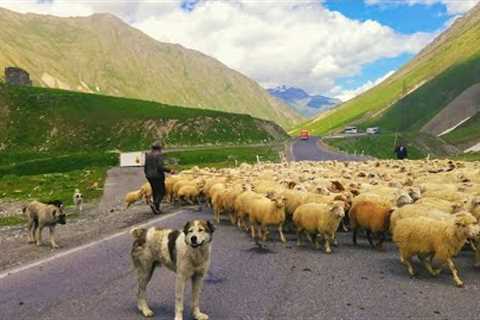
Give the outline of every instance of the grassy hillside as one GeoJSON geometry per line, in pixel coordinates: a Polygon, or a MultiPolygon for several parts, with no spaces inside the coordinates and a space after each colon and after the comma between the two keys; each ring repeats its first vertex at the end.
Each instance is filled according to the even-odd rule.
{"type": "Polygon", "coordinates": [[[301,117],[284,104],[273,98],[254,81],[231,69],[216,60],[197,51],[186,49],[179,45],[159,42],[149,37],[140,31],[131,27],[116,17],[108,14],[97,14],[87,17],[77,17],[63,18],[45,15],[27,14],[20,14],[0,8],[0,42],[2,46],[0,53],[0,70],[7,66],[16,66],[26,69],[31,75],[34,85],[48,87],[157,101],[165,104],[249,114],[261,118],[275,121],[285,127],[295,124],[301,117]]]}
{"type": "Polygon", "coordinates": [[[454,65],[415,91],[396,103],[377,119],[373,118],[366,122],[365,125],[376,125],[391,131],[418,131],[455,98],[467,89],[472,85],[480,82],[480,50],[479,53],[467,61],[454,65]]]}
{"type": "Polygon", "coordinates": [[[123,151],[147,149],[153,140],[162,139],[167,146],[213,144],[247,144],[277,141],[285,139],[287,135],[279,126],[267,121],[256,119],[248,115],[228,113],[215,111],[176,107],[152,102],[80,93],[62,90],[30,87],[13,87],[0,84],[0,150],[19,152],[57,152],[68,153],[83,150],[97,150],[101,151],[118,149],[123,151]]]}
{"type": "Polygon", "coordinates": [[[409,63],[385,81],[361,95],[345,103],[326,116],[322,116],[298,127],[291,132],[295,134],[303,127],[310,129],[314,134],[323,134],[332,130],[337,130],[351,123],[361,123],[371,119],[378,119],[369,123],[379,124],[391,130],[417,130],[433,116],[465,89],[479,81],[480,35],[480,3],[463,17],[457,20],[448,30],[443,33],[421,52],[409,63]]]}

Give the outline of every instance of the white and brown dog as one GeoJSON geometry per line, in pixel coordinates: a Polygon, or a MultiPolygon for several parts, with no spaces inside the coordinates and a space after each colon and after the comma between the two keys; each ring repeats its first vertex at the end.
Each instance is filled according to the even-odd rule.
{"type": "Polygon", "coordinates": [[[79,189],[75,189],[75,191],[73,197],[73,202],[76,208],[79,212],[82,212],[83,206],[83,196],[79,189]]]}
{"type": "Polygon", "coordinates": [[[146,302],[146,288],[153,274],[155,267],[163,265],[176,273],[175,314],[175,320],[183,320],[184,298],[184,290],[187,282],[190,278],[192,282],[192,313],[194,318],[198,320],[205,320],[209,317],[200,311],[200,295],[203,284],[203,280],[209,269],[210,261],[212,234],[215,228],[209,221],[195,220],[185,224],[183,231],[153,227],[148,229],[142,228],[135,228],[130,231],[135,240],[132,248],[131,255],[138,279],[137,307],[146,318],[155,315],[146,302]]]}

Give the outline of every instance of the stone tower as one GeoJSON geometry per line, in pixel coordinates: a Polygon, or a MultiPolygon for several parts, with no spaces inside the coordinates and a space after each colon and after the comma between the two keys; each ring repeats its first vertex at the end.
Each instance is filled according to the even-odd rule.
{"type": "Polygon", "coordinates": [[[30,78],[29,73],[24,70],[20,68],[14,67],[6,67],[5,70],[5,81],[7,84],[14,85],[22,85],[31,86],[32,82],[30,78]]]}

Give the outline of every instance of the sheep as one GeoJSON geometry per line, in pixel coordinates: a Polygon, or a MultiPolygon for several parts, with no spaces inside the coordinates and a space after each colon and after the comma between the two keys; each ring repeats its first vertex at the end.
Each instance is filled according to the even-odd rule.
{"type": "Polygon", "coordinates": [[[148,206],[149,205],[152,203],[152,197],[153,195],[151,186],[149,182],[146,182],[141,188],[145,202],[148,206]]]}
{"type": "MultiPolygon", "coordinates": [[[[325,204],[311,203],[302,205],[296,209],[293,215],[293,221],[297,229],[297,245],[302,246],[301,234],[304,230],[312,242],[311,233],[318,233],[324,238],[325,244],[325,252],[329,255],[332,251],[330,245],[331,241],[335,241],[335,235],[339,225],[345,215],[343,204],[339,203],[325,204]]],[[[314,234],[315,240],[315,245],[317,249],[320,248],[316,234],[314,234]]]]}
{"type": "Polygon", "coordinates": [[[247,206],[247,212],[249,219],[251,231],[252,239],[255,239],[255,228],[257,225],[258,231],[258,238],[266,242],[268,233],[268,226],[277,226],[281,241],[286,244],[286,239],[283,233],[283,226],[285,222],[285,199],[283,196],[273,193],[269,193],[264,197],[260,197],[252,200],[247,206]]]}
{"type": "Polygon", "coordinates": [[[394,209],[389,205],[384,203],[380,203],[368,200],[361,201],[355,201],[352,206],[349,212],[350,225],[353,232],[353,242],[355,246],[357,243],[357,235],[358,229],[362,228],[366,229],[367,238],[371,247],[374,247],[371,237],[371,233],[377,234],[379,236],[379,240],[376,245],[377,249],[382,249],[382,245],[385,239],[385,232],[389,229],[390,217],[394,209]]]}
{"type": "Polygon", "coordinates": [[[455,284],[459,287],[463,287],[464,283],[452,258],[462,249],[468,238],[473,238],[477,236],[480,231],[480,227],[477,224],[477,219],[467,212],[461,212],[454,215],[454,219],[442,220],[438,220],[426,217],[414,217],[404,219],[398,222],[393,232],[393,240],[400,252],[400,260],[407,268],[410,275],[414,277],[415,271],[411,259],[416,254],[430,274],[436,276],[440,273],[441,269],[433,269],[431,260],[435,259],[442,265],[446,263],[451,271],[455,284]]]}
{"type": "Polygon", "coordinates": [[[401,208],[395,209],[391,216],[390,221],[390,230],[392,234],[397,223],[401,220],[406,218],[423,216],[428,217],[433,219],[442,220],[448,219],[452,217],[452,214],[423,204],[410,204],[412,205],[407,205],[401,208]]]}
{"type": "Polygon", "coordinates": [[[126,207],[125,209],[128,209],[131,205],[137,201],[141,200],[143,197],[143,190],[141,189],[139,190],[133,191],[126,194],[124,201],[125,201],[126,207]]]}
{"type": "Polygon", "coordinates": [[[200,190],[198,186],[189,184],[190,185],[185,185],[180,188],[177,193],[177,196],[179,200],[188,202],[189,204],[194,205],[195,203],[200,204],[199,195],[200,197],[200,190]]]}
{"type": "Polygon", "coordinates": [[[263,196],[253,191],[245,191],[238,195],[235,200],[234,205],[234,215],[237,222],[237,226],[241,229],[246,229],[245,217],[247,214],[247,204],[252,201],[263,196]]]}
{"type": "Polygon", "coordinates": [[[414,204],[417,204],[424,205],[449,213],[453,213],[457,212],[461,209],[463,208],[463,204],[459,203],[452,202],[447,200],[440,199],[429,197],[424,197],[420,199],[414,204]]]}

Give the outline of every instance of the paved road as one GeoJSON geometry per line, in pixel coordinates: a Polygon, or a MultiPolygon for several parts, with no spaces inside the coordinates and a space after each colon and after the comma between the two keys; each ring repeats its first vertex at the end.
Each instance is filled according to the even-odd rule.
{"type": "Polygon", "coordinates": [[[307,140],[303,140],[297,139],[292,143],[291,148],[292,160],[299,161],[306,160],[317,161],[334,160],[349,161],[353,161],[364,160],[365,157],[351,155],[343,153],[333,151],[328,148],[321,142],[319,138],[315,137],[311,137],[307,140]]]}
{"type": "MultiPolygon", "coordinates": [[[[239,231],[234,227],[225,223],[219,226],[214,236],[211,270],[201,300],[205,312],[209,313],[211,319],[240,319],[244,320],[287,319],[479,319],[478,298],[480,294],[480,278],[477,270],[472,267],[472,252],[462,252],[456,260],[466,283],[466,289],[455,288],[449,274],[445,272],[435,279],[422,270],[416,279],[410,279],[405,269],[399,262],[395,248],[388,242],[385,253],[371,250],[362,238],[359,247],[352,247],[350,234],[338,234],[339,245],[330,256],[309,247],[297,248],[291,235],[287,246],[274,242],[268,243],[265,250],[257,249],[245,233],[239,231]]],[[[135,278],[129,258],[131,240],[126,231],[72,252],[61,252],[59,256],[20,270],[15,270],[9,275],[0,274],[0,320],[25,319],[59,320],[69,319],[108,320],[141,319],[135,307],[135,278]]],[[[174,275],[165,269],[161,269],[156,272],[149,288],[149,300],[157,319],[172,319],[174,311],[174,275]]],[[[212,217],[208,211],[196,212],[185,210],[149,223],[156,225],[180,228],[190,219],[212,217]]],[[[188,293],[186,311],[191,301],[188,293]]]]}

